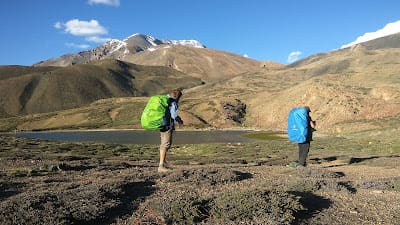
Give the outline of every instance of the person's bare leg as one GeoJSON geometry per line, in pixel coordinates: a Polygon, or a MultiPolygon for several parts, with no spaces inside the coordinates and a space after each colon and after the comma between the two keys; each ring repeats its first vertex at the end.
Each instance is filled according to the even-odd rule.
{"type": "Polygon", "coordinates": [[[160,153],[160,158],[158,171],[161,172],[165,172],[169,169],[165,168],[167,167],[167,162],[166,160],[167,156],[167,152],[169,149],[171,145],[172,135],[172,130],[167,130],[169,131],[161,132],[161,138],[160,153]]]}
{"type": "Polygon", "coordinates": [[[160,148],[160,159],[159,166],[164,166],[164,165],[166,161],[167,150],[164,148],[160,148]]]}

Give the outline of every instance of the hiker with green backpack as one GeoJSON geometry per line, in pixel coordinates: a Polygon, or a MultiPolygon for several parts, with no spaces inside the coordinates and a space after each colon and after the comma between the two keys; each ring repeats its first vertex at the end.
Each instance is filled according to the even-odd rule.
{"type": "Polygon", "coordinates": [[[179,125],[183,125],[183,121],[178,115],[178,104],[179,100],[182,95],[182,91],[179,89],[173,89],[169,94],[165,95],[160,95],[152,96],[148,102],[142,114],[141,119],[141,124],[144,129],[151,130],[160,130],[161,143],[159,148],[160,154],[160,158],[158,170],[161,173],[169,171],[167,160],[167,153],[171,146],[172,142],[173,132],[175,129],[175,123],[176,121],[179,125]]]}

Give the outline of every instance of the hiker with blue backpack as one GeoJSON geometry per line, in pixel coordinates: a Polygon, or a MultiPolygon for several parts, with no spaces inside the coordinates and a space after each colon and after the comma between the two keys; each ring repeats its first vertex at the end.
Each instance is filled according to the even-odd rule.
{"type": "Polygon", "coordinates": [[[152,96],[148,102],[142,114],[141,119],[141,124],[144,129],[151,130],[160,130],[161,143],[159,149],[160,153],[160,157],[158,171],[161,173],[169,171],[167,160],[167,153],[171,146],[173,137],[173,132],[175,129],[175,123],[176,121],[179,125],[183,125],[183,121],[178,115],[178,104],[179,100],[182,95],[182,91],[179,89],[173,89],[169,94],[165,95],[160,95],[152,96]]]}
{"type": "Polygon", "coordinates": [[[316,125],[316,121],[313,121],[309,113],[311,112],[310,107],[306,106],[304,107],[300,107],[294,108],[289,112],[288,121],[288,139],[298,144],[298,149],[299,153],[297,162],[292,162],[287,165],[290,167],[304,167],[307,165],[306,161],[309,151],[310,147],[310,143],[312,140],[312,135],[315,130],[316,125]]]}

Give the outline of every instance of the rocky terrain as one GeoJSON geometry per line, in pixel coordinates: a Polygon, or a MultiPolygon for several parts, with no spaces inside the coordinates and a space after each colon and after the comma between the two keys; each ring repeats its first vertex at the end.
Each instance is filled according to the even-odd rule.
{"type": "Polygon", "coordinates": [[[98,143],[66,143],[18,139],[9,135],[0,135],[0,223],[5,225],[12,224],[164,224],[348,224],[398,224],[400,220],[398,212],[400,208],[400,168],[399,164],[400,152],[398,140],[352,137],[316,137],[312,145],[307,167],[298,169],[286,167],[287,163],[297,158],[296,146],[283,138],[270,138],[275,134],[267,134],[268,140],[256,140],[245,143],[225,143],[190,145],[174,145],[169,154],[169,162],[172,166],[172,171],[162,174],[157,173],[158,145],[122,145],[98,143]]]}

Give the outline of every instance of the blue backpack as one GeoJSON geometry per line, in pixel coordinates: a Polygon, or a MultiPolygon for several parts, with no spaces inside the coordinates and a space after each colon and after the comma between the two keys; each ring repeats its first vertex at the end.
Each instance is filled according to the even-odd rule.
{"type": "Polygon", "coordinates": [[[290,140],[297,143],[302,143],[306,142],[308,134],[308,111],[306,108],[302,107],[297,107],[299,108],[294,108],[289,112],[288,119],[288,124],[287,128],[288,136],[289,140],[290,140]]]}

